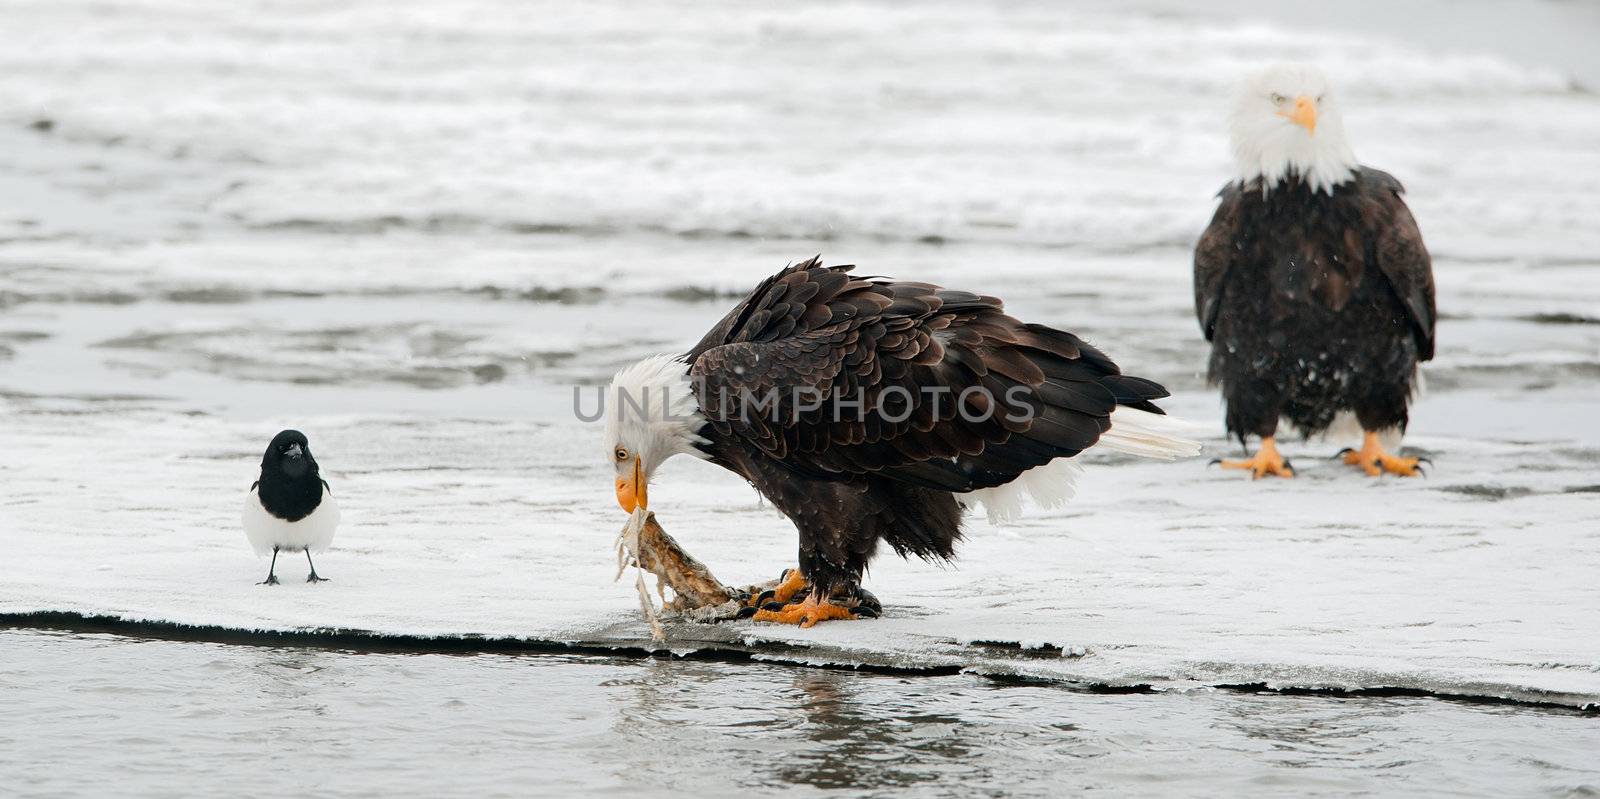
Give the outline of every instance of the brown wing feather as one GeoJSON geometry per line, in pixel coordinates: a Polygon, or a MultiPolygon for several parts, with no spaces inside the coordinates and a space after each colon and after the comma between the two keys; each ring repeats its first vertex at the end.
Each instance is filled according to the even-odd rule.
{"type": "Polygon", "coordinates": [[[701,386],[703,412],[717,435],[751,444],[806,476],[831,477],[872,472],[928,487],[960,492],[1003,484],[1027,469],[1090,447],[1109,426],[1108,416],[1119,403],[1158,411],[1149,401],[1167,394],[1153,382],[1122,376],[1113,362],[1072,334],[1038,325],[1026,325],[1006,314],[999,299],[917,283],[848,276],[849,266],[825,267],[815,258],[788,268],[764,282],[690,352],[691,374],[701,386]],[[861,403],[835,419],[834,398],[861,403]],[[985,388],[988,394],[967,393],[964,417],[957,403],[971,388],[985,388]]]}
{"type": "Polygon", "coordinates": [[[1430,257],[1415,220],[1402,198],[1404,190],[1398,180],[1381,170],[1362,168],[1361,179],[1366,199],[1363,209],[1367,229],[1377,231],[1374,257],[1377,266],[1392,287],[1407,312],[1418,346],[1418,358],[1423,361],[1431,360],[1434,354],[1434,334],[1436,318],[1435,290],[1430,257]]]}
{"type": "Polygon", "coordinates": [[[1241,206],[1242,190],[1234,184],[1229,184],[1219,193],[1220,203],[1210,223],[1197,243],[1194,256],[1194,288],[1196,313],[1206,341],[1212,340],[1226,285],[1229,269],[1236,253],[1242,248],[1241,238],[1243,234],[1241,206]]]}

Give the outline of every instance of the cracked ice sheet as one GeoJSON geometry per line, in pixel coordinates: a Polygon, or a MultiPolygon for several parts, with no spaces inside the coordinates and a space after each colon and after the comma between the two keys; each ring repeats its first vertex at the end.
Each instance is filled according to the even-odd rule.
{"type": "MultiPolygon", "coordinates": [[[[1180,394],[1167,407],[1219,430],[1189,299],[1189,251],[1228,169],[1222,121],[1232,78],[1267,59],[1315,59],[1339,82],[1358,154],[1402,178],[1437,262],[1441,347],[1408,441],[1437,461],[1428,481],[1368,481],[1320,459],[1353,440],[1288,446],[1301,478],[1254,485],[1199,464],[1095,463],[1073,505],[1000,531],[975,520],[954,569],[879,559],[868,582],[889,607],[886,619],[797,630],[740,624],[675,629],[677,645],[755,648],[762,656],[830,662],[957,666],[1103,683],[1392,686],[1583,703],[1600,694],[1598,569],[1600,317],[1600,101],[1557,73],[1487,55],[1301,26],[1289,29],[1173,13],[940,4],[909,18],[894,4],[793,7],[730,2],[696,22],[671,4],[631,5],[627,14],[475,3],[398,13],[375,1],[321,11],[245,2],[204,9],[153,0],[131,15],[55,0],[16,6],[28,24],[0,28],[0,190],[29,202],[0,221],[0,609],[69,611],[249,629],[356,628],[397,635],[500,635],[635,645],[646,638],[630,585],[612,583],[611,542],[620,523],[594,430],[571,422],[569,384],[593,385],[626,359],[688,347],[740,292],[784,262],[816,252],[881,273],[994,292],[1019,316],[1074,330],[1180,394]],[[348,515],[318,587],[292,582],[268,591],[238,529],[237,507],[267,437],[289,424],[307,430],[348,515]]],[[[652,495],[667,529],[729,582],[765,580],[793,562],[795,534],[735,479],[701,463],[671,463],[652,495]]]]}
{"type": "MultiPolygon", "coordinates": [[[[1501,442],[1419,434],[1410,442],[1447,465],[1429,481],[1366,480],[1327,460],[1331,445],[1300,452],[1298,481],[1252,483],[1188,462],[1171,465],[1096,458],[1073,505],[1000,529],[975,520],[953,569],[880,557],[868,580],[887,608],[881,620],[824,624],[809,630],[744,623],[672,626],[668,648],[731,647],[786,661],[969,669],[1111,685],[1269,684],[1275,687],[1387,687],[1576,704],[1600,702],[1600,640],[1592,628],[1600,600],[1595,486],[1575,485],[1582,468],[1551,480],[1546,452],[1501,442]]],[[[250,558],[237,527],[237,500],[251,480],[259,427],[140,411],[69,416],[14,407],[3,435],[6,495],[0,537],[7,564],[0,614],[58,611],[250,630],[348,629],[407,636],[479,635],[620,646],[638,646],[649,638],[629,579],[615,584],[611,542],[624,517],[612,505],[593,430],[576,425],[326,417],[304,424],[345,511],[346,525],[319,567],[334,582],[306,586],[296,557],[280,558],[281,587],[256,586],[266,562],[250,558]]],[[[727,582],[768,579],[793,558],[793,529],[736,479],[705,463],[671,463],[652,494],[664,526],[727,582]]],[[[1173,404],[1199,411],[1211,398],[1185,396],[1173,404]]],[[[1592,446],[1562,457],[1595,459],[1592,446]]]]}

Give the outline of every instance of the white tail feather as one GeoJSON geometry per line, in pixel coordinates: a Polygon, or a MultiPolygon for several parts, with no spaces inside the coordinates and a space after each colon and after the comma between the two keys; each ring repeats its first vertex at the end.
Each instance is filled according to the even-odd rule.
{"type": "MultiPolygon", "coordinates": [[[[1042,508],[1054,508],[1063,505],[1075,495],[1077,476],[1083,472],[1081,466],[1067,458],[1060,458],[1025,471],[1010,483],[992,488],[982,489],[956,495],[958,502],[965,508],[983,507],[990,522],[998,524],[1014,520],[1022,515],[1024,494],[1030,496],[1042,508]]],[[[1198,455],[1201,443],[1183,436],[1195,429],[1193,425],[1171,417],[1119,406],[1111,415],[1111,427],[1096,444],[1111,450],[1144,457],[1167,460],[1198,455]]]]}
{"type": "Polygon", "coordinates": [[[1111,415],[1111,428],[1100,437],[1097,447],[1142,457],[1168,460],[1199,455],[1201,443],[1184,435],[1195,431],[1194,425],[1172,417],[1122,406],[1115,409],[1111,415]]]}
{"type": "Polygon", "coordinates": [[[1024,494],[1030,495],[1039,506],[1046,508],[1060,507],[1070,500],[1076,493],[1076,478],[1082,471],[1082,467],[1067,458],[1060,458],[1025,471],[1010,483],[992,488],[982,489],[956,495],[958,502],[965,508],[983,507],[990,522],[998,524],[1014,520],[1022,515],[1024,494]]]}

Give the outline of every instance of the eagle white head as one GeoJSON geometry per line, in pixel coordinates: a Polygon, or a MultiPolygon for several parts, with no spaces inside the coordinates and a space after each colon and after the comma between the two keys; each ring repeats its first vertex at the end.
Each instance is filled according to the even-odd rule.
{"type": "Polygon", "coordinates": [[[1278,65],[1256,73],[1243,82],[1230,118],[1230,139],[1236,165],[1236,178],[1243,184],[1262,177],[1265,190],[1293,175],[1301,176],[1314,191],[1325,191],[1352,178],[1357,161],[1346,139],[1340,108],[1324,74],[1315,67],[1304,65],[1278,65]]]}
{"type": "Polygon", "coordinates": [[[620,506],[629,513],[640,507],[648,508],[648,484],[655,470],[671,456],[681,454],[706,457],[697,445],[709,442],[697,432],[705,425],[684,360],[668,355],[657,355],[619,370],[608,387],[604,400],[605,423],[604,438],[615,473],[616,496],[620,506]]]}

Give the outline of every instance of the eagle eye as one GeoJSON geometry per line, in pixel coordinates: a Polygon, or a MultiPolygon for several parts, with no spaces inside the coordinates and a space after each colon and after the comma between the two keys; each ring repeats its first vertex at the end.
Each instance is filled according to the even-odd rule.
{"type": "Polygon", "coordinates": [[[627,460],[629,455],[628,450],[624,447],[619,446],[615,450],[614,454],[617,461],[623,461],[627,460]]]}
{"type": "Polygon", "coordinates": [[[1274,93],[1270,95],[1271,101],[1276,104],[1282,104],[1287,101],[1287,97],[1281,94],[1274,93]]]}

